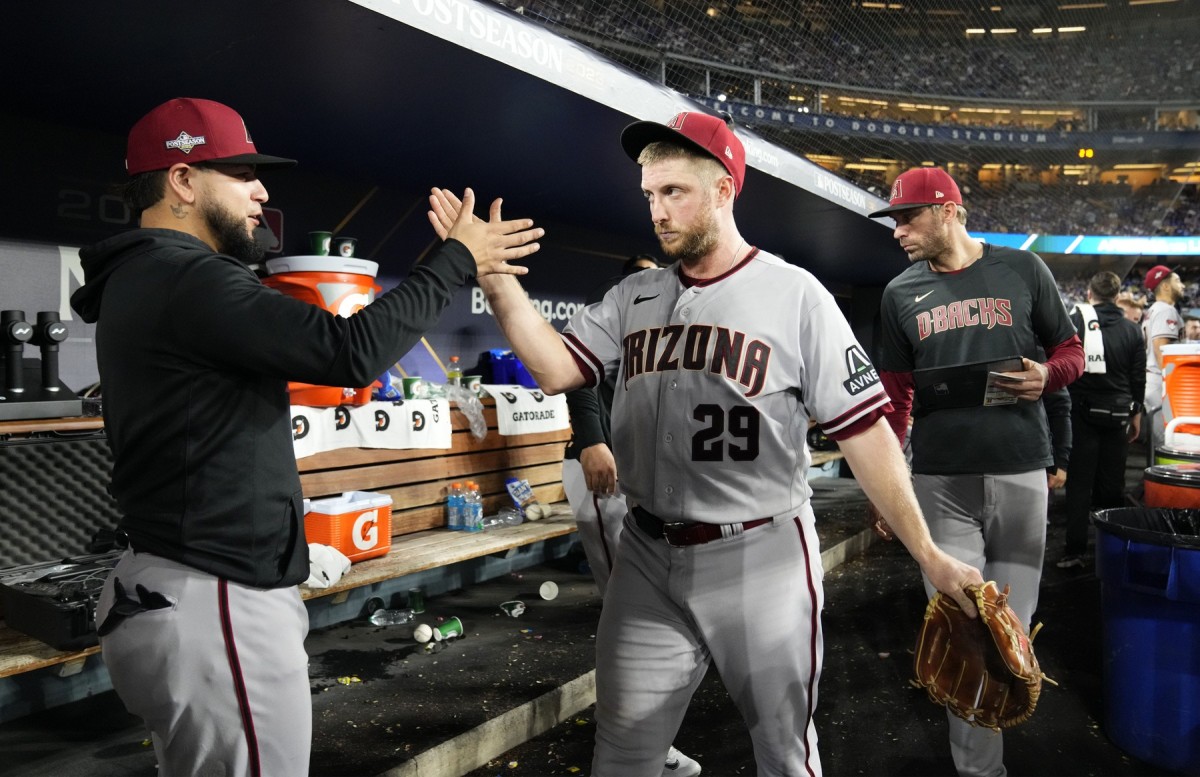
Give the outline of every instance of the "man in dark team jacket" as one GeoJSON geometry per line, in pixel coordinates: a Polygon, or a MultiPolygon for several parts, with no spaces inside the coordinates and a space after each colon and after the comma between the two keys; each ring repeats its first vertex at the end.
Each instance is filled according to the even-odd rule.
{"type": "Polygon", "coordinates": [[[1145,390],[1145,344],[1140,328],[1126,318],[1122,309],[1114,303],[1120,288],[1120,277],[1104,270],[1091,278],[1087,289],[1088,303],[1079,305],[1071,314],[1072,322],[1083,339],[1086,361],[1084,374],[1071,385],[1073,446],[1068,473],[1065,504],[1067,527],[1064,555],[1056,564],[1060,568],[1083,567],[1088,537],[1088,517],[1091,509],[1122,506],[1128,445],[1140,432],[1141,405],[1145,390]]]}
{"type": "MultiPolygon", "coordinates": [[[[1011,588],[1009,603],[1028,629],[1036,607],[1045,550],[1048,488],[1047,469],[1055,464],[1042,396],[1071,384],[1083,370],[1082,346],[1063,306],[1053,277],[1041,258],[1031,252],[984,244],[971,237],[966,228],[967,214],[957,182],[940,168],[914,168],[893,180],[889,206],[870,215],[890,215],[896,223],[894,234],[911,265],[887,285],[881,302],[882,334],[876,365],[894,406],[888,418],[902,439],[912,411],[913,487],[935,543],[948,554],[979,569],[983,578],[1011,588]],[[978,362],[1012,365],[1005,380],[990,379],[994,392],[957,392],[947,374],[961,376],[978,362]]],[[[1005,774],[1002,736],[948,713],[950,750],[959,776],[995,777],[1005,774]]],[[[927,594],[935,592],[926,580],[927,594]]]]}
{"type": "Polygon", "coordinates": [[[109,578],[97,611],[102,650],[115,687],[128,709],[144,718],[153,735],[161,774],[307,774],[311,735],[311,703],[304,647],[308,616],[295,586],[309,576],[300,485],[292,446],[287,380],[327,385],[366,385],[406,352],[431,327],[461,285],[475,275],[525,272],[505,262],[535,252],[541,232],[526,220],[503,222],[495,205],[491,222],[459,221],[445,242],[402,283],[348,319],[264,287],[245,264],[262,258],[253,236],[268,195],[257,174],[296,163],[258,153],[239,114],[208,100],[174,99],[155,108],[134,126],[128,137],[126,201],[140,215],[140,228],[81,251],[86,283],[71,298],[83,320],[95,323],[107,435],[115,458],[111,487],[130,546],[109,578]]]}

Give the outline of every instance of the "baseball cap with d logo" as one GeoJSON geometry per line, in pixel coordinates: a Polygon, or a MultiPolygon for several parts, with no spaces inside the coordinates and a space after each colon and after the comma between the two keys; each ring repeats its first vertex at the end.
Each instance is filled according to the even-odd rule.
{"type": "Polygon", "coordinates": [[[895,211],[950,202],[962,205],[962,197],[958,186],[951,176],[942,169],[934,167],[922,167],[909,170],[897,177],[893,182],[889,206],[868,215],[873,218],[895,211]]]}
{"type": "Polygon", "coordinates": [[[295,160],[259,154],[240,115],[228,106],[209,100],[190,98],[176,98],[158,106],[140,119],[130,131],[127,144],[126,169],[130,176],[150,171],[166,169],[177,163],[215,162],[256,165],[260,170],[295,166],[295,160]]]}
{"type": "Polygon", "coordinates": [[[622,148],[635,161],[646,146],[653,142],[664,141],[680,144],[711,156],[723,165],[735,181],[735,197],[741,193],[745,176],[745,149],[733,131],[731,119],[697,112],[684,111],[677,114],[666,125],[649,121],[640,121],[626,126],[621,135],[622,148]]]}

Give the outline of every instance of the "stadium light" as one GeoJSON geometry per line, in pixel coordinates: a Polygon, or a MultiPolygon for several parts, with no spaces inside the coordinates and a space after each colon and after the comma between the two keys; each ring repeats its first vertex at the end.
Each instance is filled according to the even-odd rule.
{"type": "Polygon", "coordinates": [[[1016,28],[994,28],[990,30],[991,34],[995,35],[1004,34],[1010,34],[1018,32],[1016,28]]]}
{"type": "Polygon", "coordinates": [[[1072,10],[1095,9],[1105,8],[1108,4],[1105,2],[1093,2],[1091,3],[1083,3],[1059,5],[1057,10],[1072,10]]]}
{"type": "Polygon", "coordinates": [[[1094,149],[1090,148],[1080,148],[1078,151],[1079,158],[1085,158],[1090,159],[1094,157],[1094,149]]]}
{"type": "Polygon", "coordinates": [[[985,34],[986,30],[982,28],[969,28],[965,30],[967,35],[980,34],[985,34]]]}
{"type": "Polygon", "coordinates": [[[1178,0],[1129,0],[1129,5],[1132,6],[1168,3],[1175,2],[1178,0]]]}
{"type": "Polygon", "coordinates": [[[1040,34],[1048,34],[1053,32],[1053,28],[1036,28],[1031,31],[1034,35],[1040,34]]]}
{"type": "Polygon", "coordinates": [[[1086,30],[1086,26],[1071,26],[1069,27],[1058,27],[1058,33],[1082,32],[1086,30]]]}

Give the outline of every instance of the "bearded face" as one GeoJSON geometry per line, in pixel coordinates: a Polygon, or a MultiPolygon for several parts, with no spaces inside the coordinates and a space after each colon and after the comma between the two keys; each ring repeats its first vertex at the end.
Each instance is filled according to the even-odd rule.
{"type": "Polygon", "coordinates": [[[712,197],[706,194],[690,226],[668,222],[655,226],[663,252],[672,259],[680,260],[686,264],[708,255],[718,243],[720,234],[715,211],[712,206],[712,197]]]}
{"type": "Polygon", "coordinates": [[[255,239],[245,218],[240,218],[216,199],[206,199],[198,205],[199,214],[203,219],[217,242],[217,249],[249,265],[261,261],[265,254],[264,247],[255,239]]]}

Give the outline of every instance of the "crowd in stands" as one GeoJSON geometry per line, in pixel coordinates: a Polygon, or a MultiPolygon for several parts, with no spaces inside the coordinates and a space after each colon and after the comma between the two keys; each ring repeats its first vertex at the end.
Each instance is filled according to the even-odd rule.
{"type": "Polygon", "coordinates": [[[1200,234],[1200,202],[1195,184],[1180,188],[1179,184],[1168,182],[1162,185],[1149,186],[1131,194],[1129,187],[1117,184],[1084,187],[1076,185],[1047,186],[1035,185],[1002,187],[974,186],[967,200],[970,227],[973,231],[1079,235],[1142,235],[1183,236],[1200,234]]]}
{"type": "Polygon", "coordinates": [[[1096,190],[1100,187],[1018,185],[1009,187],[973,187],[969,210],[970,227],[975,230],[991,232],[1014,232],[1048,234],[1153,234],[1149,221],[1139,222],[1132,218],[1133,199],[1130,195],[1100,196],[1096,190]]]}
{"type": "MultiPolygon", "coordinates": [[[[1159,32],[1109,32],[1101,46],[1094,36],[1071,39],[1024,40],[904,37],[883,29],[812,30],[799,23],[787,29],[753,27],[728,14],[707,17],[705,4],[606,3],[594,0],[494,0],[532,20],[660,52],[673,53],[808,80],[908,93],[1037,100],[1124,99],[1152,100],[1200,97],[1200,36],[1179,34],[1169,41],[1159,32]]],[[[1135,194],[1125,184],[1044,186],[1031,181],[1005,186],[966,181],[970,228],[975,231],[1055,234],[1128,235],[1200,235],[1196,189],[1167,182],[1161,187],[1145,187],[1135,194]]],[[[886,198],[889,188],[881,173],[842,170],[837,173],[874,195],[886,198]]],[[[979,118],[949,113],[944,122],[980,124],[979,118]]],[[[1054,128],[1065,131],[1080,129],[1070,117],[1060,117],[1054,128]]],[[[1148,116],[1129,117],[1149,130],[1148,116]]],[[[631,59],[620,52],[608,52],[628,64],[631,59]]],[[[1021,126],[1019,114],[1010,125],[991,123],[995,126],[1021,126]]],[[[874,117],[856,112],[842,115],[874,117]]]]}
{"type": "Polygon", "coordinates": [[[969,39],[948,35],[937,42],[921,36],[905,38],[891,34],[882,20],[879,29],[810,30],[799,24],[784,31],[750,28],[733,15],[706,16],[704,4],[665,4],[660,12],[650,4],[583,2],[568,0],[496,0],[530,18],[661,52],[679,54],[800,79],[910,93],[1010,99],[1055,100],[1175,100],[1200,97],[1200,37],[1178,29],[1166,35],[1161,31],[1110,31],[1098,42],[1095,34],[1069,39],[969,39]]]}

